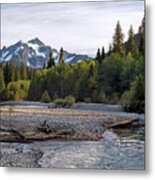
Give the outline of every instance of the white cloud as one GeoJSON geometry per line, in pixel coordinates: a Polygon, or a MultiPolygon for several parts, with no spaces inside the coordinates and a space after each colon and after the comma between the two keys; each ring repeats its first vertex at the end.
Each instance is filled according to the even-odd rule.
{"type": "Polygon", "coordinates": [[[36,37],[40,38],[43,42],[52,46],[59,49],[62,46],[69,51],[72,52],[88,54],[95,54],[97,48],[104,45],[107,50],[110,40],[111,42],[117,20],[120,20],[122,27],[124,33],[127,39],[127,34],[130,24],[132,24],[136,32],[138,28],[144,15],[144,1],[128,1],[124,2],[120,1],[117,2],[95,2],[61,3],[18,4],[3,4],[1,14],[1,41],[2,45],[9,45],[19,40],[27,41],[32,38],[36,37]]]}

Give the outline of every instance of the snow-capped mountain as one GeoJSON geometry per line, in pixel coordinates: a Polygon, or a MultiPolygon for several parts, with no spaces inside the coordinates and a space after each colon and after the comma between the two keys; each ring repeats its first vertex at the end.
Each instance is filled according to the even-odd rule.
{"type": "MultiPolygon", "coordinates": [[[[27,43],[20,41],[8,47],[4,47],[1,49],[0,50],[0,63],[3,63],[10,62],[16,65],[17,64],[19,65],[23,63],[30,67],[35,68],[41,68],[47,65],[50,51],[53,50],[53,55],[55,59],[56,64],[57,63],[59,59],[59,51],[56,49],[49,47],[51,46],[46,45],[37,38],[27,41],[29,42],[25,42],[27,43]]],[[[76,62],[80,62],[82,60],[88,60],[92,59],[88,56],[86,55],[75,54],[64,51],[64,54],[65,62],[71,64],[76,62]]]]}

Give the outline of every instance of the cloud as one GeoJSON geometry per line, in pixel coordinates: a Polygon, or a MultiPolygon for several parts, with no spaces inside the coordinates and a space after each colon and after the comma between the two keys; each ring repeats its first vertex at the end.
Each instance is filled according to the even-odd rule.
{"type": "Polygon", "coordinates": [[[127,38],[127,34],[130,24],[132,24],[136,32],[138,28],[144,15],[144,1],[127,1],[123,2],[121,1],[119,2],[89,2],[67,3],[49,3],[15,4],[3,4],[1,14],[1,41],[2,45],[9,45],[19,40],[27,41],[32,38],[36,37],[40,38],[43,42],[52,46],[59,49],[62,46],[69,51],[72,52],[88,54],[95,54],[97,48],[104,45],[107,50],[109,43],[112,39],[112,38],[117,20],[120,20],[125,37],[127,38]]]}

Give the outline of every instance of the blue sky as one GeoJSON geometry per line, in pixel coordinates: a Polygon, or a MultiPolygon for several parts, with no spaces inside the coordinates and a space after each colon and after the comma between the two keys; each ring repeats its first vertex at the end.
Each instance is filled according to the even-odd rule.
{"type": "Polygon", "coordinates": [[[121,24],[123,32],[125,36],[125,41],[127,38],[127,34],[131,23],[136,33],[138,30],[138,28],[144,15],[144,1],[129,1],[97,2],[89,2],[67,3],[46,3],[24,4],[2,4],[1,11],[1,46],[13,44],[19,40],[26,42],[31,39],[37,37],[45,43],[53,47],[59,49],[62,45],[67,51],[71,52],[80,53],[84,54],[95,55],[98,47],[102,47],[104,45],[106,49],[108,49],[109,43],[112,42],[112,38],[117,20],[119,20],[121,24]]]}

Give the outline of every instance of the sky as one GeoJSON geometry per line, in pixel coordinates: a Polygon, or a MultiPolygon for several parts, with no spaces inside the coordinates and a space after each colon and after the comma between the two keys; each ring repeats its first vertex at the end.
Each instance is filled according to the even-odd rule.
{"type": "Polygon", "coordinates": [[[108,50],[109,45],[112,41],[112,39],[117,21],[119,20],[126,40],[127,40],[128,36],[128,31],[131,24],[133,25],[134,31],[136,34],[144,16],[144,1],[138,0],[129,0],[124,1],[112,1],[108,2],[104,1],[100,2],[85,2],[63,3],[43,3],[1,4],[1,47],[10,45],[15,43],[20,40],[26,42],[31,39],[37,37],[46,44],[54,48],[59,49],[62,47],[69,52],[75,53],[86,54],[93,56],[95,56],[97,49],[103,46],[108,50]]]}

